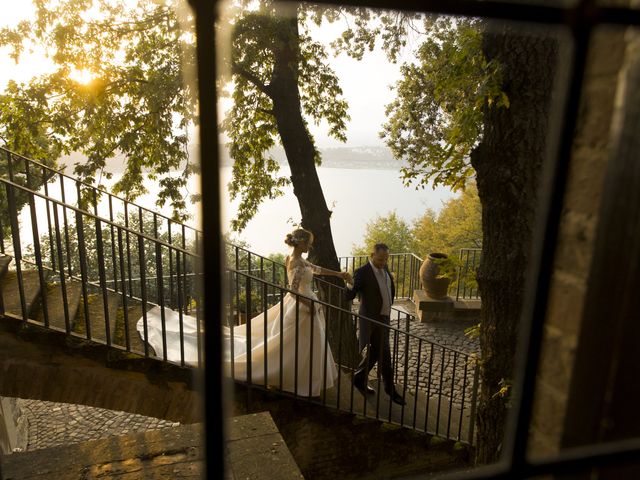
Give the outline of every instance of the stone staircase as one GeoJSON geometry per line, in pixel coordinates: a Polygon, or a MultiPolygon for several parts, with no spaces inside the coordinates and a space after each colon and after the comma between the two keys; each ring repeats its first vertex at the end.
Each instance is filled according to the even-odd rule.
{"type": "MultiPolygon", "coordinates": [[[[137,300],[127,297],[125,302],[122,294],[106,291],[107,302],[108,328],[106,319],[103,293],[89,285],[87,289],[87,297],[85,301],[81,282],[67,278],[63,286],[61,282],[53,281],[51,276],[45,270],[46,294],[42,295],[41,281],[37,270],[22,270],[22,282],[25,301],[27,318],[36,323],[47,326],[51,329],[86,338],[90,330],[90,339],[96,342],[126,348],[128,339],[131,352],[144,355],[145,346],[136,328],[137,321],[142,317],[142,304],[137,300]],[[85,304],[88,309],[85,315],[85,304]]],[[[0,258],[0,292],[4,313],[19,318],[23,318],[18,277],[16,271],[10,269],[12,258],[3,254],[0,258]]],[[[149,355],[155,355],[153,348],[149,346],[149,355]]],[[[147,304],[147,311],[154,305],[147,304]]]]}
{"type": "MultiPolygon", "coordinates": [[[[205,457],[202,426],[198,423],[100,439],[76,444],[53,447],[0,457],[2,480],[29,480],[44,479],[69,480],[96,478],[198,479],[204,477],[204,461],[205,457]]],[[[268,480],[272,479],[291,480],[304,478],[268,412],[235,417],[230,420],[225,448],[227,466],[224,480],[268,480]]]]}

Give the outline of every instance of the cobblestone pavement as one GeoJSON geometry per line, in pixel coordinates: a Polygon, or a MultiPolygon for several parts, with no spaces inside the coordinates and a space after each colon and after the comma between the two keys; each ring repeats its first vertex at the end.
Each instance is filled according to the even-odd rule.
{"type": "MultiPolygon", "coordinates": [[[[410,336],[400,335],[391,331],[390,344],[397,382],[404,383],[403,374],[405,364],[407,368],[407,390],[414,393],[417,387],[429,396],[441,394],[448,398],[453,397],[453,402],[459,405],[463,402],[468,407],[473,396],[474,376],[476,366],[475,359],[480,352],[478,339],[465,334],[465,330],[475,324],[466,320],[452,320],[422,323],[415,317],[407,323],[403,318],[399,323],[396,317],[392,317],[391,322],[392,326],[410,332],[410,336]]],[[[409,302],[398,302],[393,307],[413,315],[413,304],[409,302]]],[[[374,368],[372,375],[378,375],[374,368]]]]}
{"type": "Polygon", "coordinates": [[[147,430],[164,428],[179,425],[179,423],[172,422],[140,415],[79,405],[33,400],[19,399],[17,405],[28,420],[28,440],[27,447],[28,451],[60,445],[66,445],[118,435],[147,430]]]}

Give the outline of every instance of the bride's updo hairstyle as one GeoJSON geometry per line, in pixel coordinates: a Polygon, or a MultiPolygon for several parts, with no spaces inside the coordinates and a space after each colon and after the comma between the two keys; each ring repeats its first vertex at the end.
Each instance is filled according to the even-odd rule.
{"type": "Polygon", "coordinates": [[[309,242],[313,238],[313,234],[309,231],[301,228],[295,230],[287,235],[284,241],[288,246],[294,247],[298,245],[303,242],[309,242]]]}

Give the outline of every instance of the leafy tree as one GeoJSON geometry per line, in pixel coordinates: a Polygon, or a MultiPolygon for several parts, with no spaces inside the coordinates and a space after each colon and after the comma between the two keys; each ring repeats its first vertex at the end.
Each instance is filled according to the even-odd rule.
{"type": "Polygon", "coordinates": [[[437,251],[456,256],[461,248],[481,248],[482,242],[481,207],[475,185],[472,181],[460,195],[446,202],[439,215],[429,209],[411,225],[397,215],[396,211],[391,212],[385,216],[378,216],[367,224],[363,240],[364,245],[354,246],[351,255],[368,255],[372,250],[373,245],[378,242],[383,242],[390,246],[390,250],[394,253],[410,252],[425,257],[428,253],[437,251]]]}
{"type": "Polygon", "coordinates": [[[482,26],[475,22],[439,19],[443,28],[425,39],[424,48],[420,47],[419,64],[406,66],[403,79],[398,83],[398,99],[389,106],[390,119],[381,133],[397,156],[410,162],[404,178],[424,183],[428,181],[460,188],[475,174],[482,210],[483,252],[478,277],[482,300],[480,335],[481,351],[481,390],[478,414],[477,460],[482,463],[495,461],[499,458],[508,404],[508,386],[512,380],[517,327],[524,295],[524,277],[527,269],[542,161],[544,154],[553,77],[557,58],[557,44],[552,38],[534,37],[504,25],[491,33],[469,30],[482,26]]]}
{"type": "Polygon", "coordinates": [[[482,210],[475,183],[470,183],[465,190],[461,192],[459,196],[448,201],[443,207],[439,215],[429,208],[415,223],[412,231],[413,237],[413,252],[424,258],[429,252],[441,252],[451,255],[457,255],[461,248],[482,248],[482,210]]]}
{"type": "Polygon", "coordinates": [[[364,245],[356,247],[354,247],[352,254],[356,256],[363,255],[368,256],[373,250],[373,246],[377,243],[382,242],[388,245],[392,253],[404,253],[413,251],[413,238],[410,225],[396,214],[394,210],[386,216],[378,216],[367,224],[364,239],[364,245]]]}
{"type": "Polygon", "coordinates": [[[118,0],[99,2],[76,0],[55,1],[39,0],[35,2],[35,18],[31,21],[23,21],[14,29],[6,28],[0,31],[0,45],[10,46],[17,62],[23,50],[31,43],[45,46],[47,55],[54,60],[56,70],[33,79],[27,84],[10,83],[0,100],[0,138],[8,148],[51,162],[63,153],[80,152],[87,156],[86,162],[76,165],[74,174],[92,183],[95,173],[104,169],[106,160],[118,153],[127,157],[124,175],[113,187],[114,193],[121,193],[131,199],[144,192],[143,171],[160,185],[159,206],[170,200],[176,215],[184,217],[186,202],[181,190],[193,168],[187,162],[187,128],[195,119],[195,93],[184,80],[183,61],[193,63],[193,40],[183,29],[177,1],[159,2],[143,0],[134,5],[118,0]],[[74,79],[77,72],[87,72],[92,78],[85,83],[74,79]],[[174,170],[182,170],[182,176],[168,175],[174,170]]]}
{"type": "MultiPolygon", "coordinates": [[[[184,80],[184,65],[193,65],[194,57],[192,35],[180,27],[190,21],[180,0],[161,2],[142,0],[133,6],[123,0],[107,0],[97,3],[84,0],[37,0],[35,19],[0,32],[0,45],[10,45],[17,59],[27,43],[44,44],[57,66],[56,71],[32,80],[28,85],[12,85],[12,94],[2,98],[9,106],[0,110],[0,123],[20,129],[20,140],[27,141],[34,124],[43,130],[35,140],[47,139],[61,152],[80,151],[88,156],[87,162],[75,167],[75,173],[88,180],[105,167],[105,160],[118,152],[127,157],[126,172],[113,189],[131,199],[143,192],[143,172],[158,180],[161,190],[157,204],[171,201],[175,216],[184,216],[186,202],[180,191],[193,169],[186,160],[187,129],[195,120],[195,94],[184,80]],[[86,84],[73,80],[72,72],[87,70],[94,78],[86,84]],[[14,121],[23,109],[30,109],[29,123],[14,121]],[[176,178],[168,172],[180,169],[184,172],[176,178]]],[[[335,75],[328,65],[325,48],[311,38],[307,22],[335,21],[339,13],[334,8],[292,7],[267,0],[256,2],[239,0],[221,29],[231,32],[231,52],[224,59],[232,76],[234,105],[222,126],[230,140],[230,154],[234,161],[230,193],[242,197],[242,206],[233,227],[241,230],[264,198],[280,195],[280,188],[291,182],[298,200],[303,226],[313,231],[317,242],[311,256],[313,262],[336,270],[339,266],[330,228],[330,215],[315,168],[320,159],[306,122],[326,120],[330,134],[343,141],[348,109],[335,75]],[[282,142],[291,170],[290,179],[277,175],[278,164],[265,153],[277,141],[282,142]]],[[[354,327],[348,322],[333,322],[346,330],[330,336],[353,343],[342,350],[357,359],[354,327]]]]}
{"type": "Polygon", "coordinates": [[[401,68],[402,79],[395,85],[399,97],[387,106],[388,122],[384,125],[380,135],[391,149],[395,157],[405,159],[409,165],[402,168],[403,176],[407,183],[415,181],[424,186],[429,182],[462,190],[466,183],[475,174],[469,159],[470,152],[478,143],[482,129],[483,107],[509,107],[508,97],[501,89],[501,72],[498,62],[487,60],[481,51],[482,34],[478,27],[479,21],[428,16],[424,20],[424,30],[430,33],[421,38],[422,42],[416,53],[417,63],[404,63],[401,68]]]}

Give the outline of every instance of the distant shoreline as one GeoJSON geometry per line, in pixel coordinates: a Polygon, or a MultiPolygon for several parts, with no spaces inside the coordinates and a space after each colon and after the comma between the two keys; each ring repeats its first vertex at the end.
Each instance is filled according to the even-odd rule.
{"type": "MultiPolygon", "coordinates": [[[[388,149],[384,147],[368,147],[334,147],[320,150],[322,161],[320,168],[359,170],[381,170],[398,171],[408,165],[406,161],[396,160],[388,149]]],[[[126,159],[122,154],[106,160],[105,171],[115,174],[123,174],[126,159]]],[[[85,157],[77,152],[59,159],[60,166],[66,166],[66,173],[71,173],[75,164],[83,161],[85,157]]],[[[289,167],[283,149],[272,149],[268,154],[282,167],[289,167]]],[[[225,150],[222,150],[221,167],[231,167],[233,163],[225,150]]],[[[197,146],[190,148],[191,157],[196,158],[197,146]]]]}

